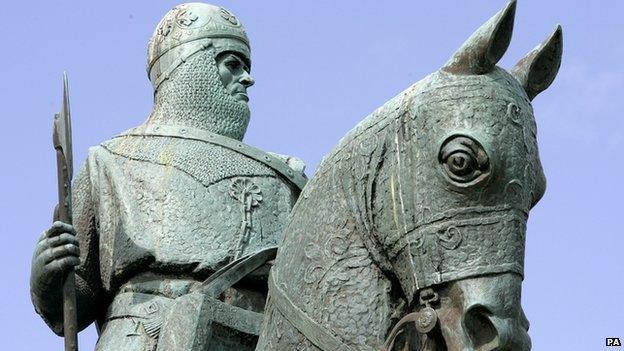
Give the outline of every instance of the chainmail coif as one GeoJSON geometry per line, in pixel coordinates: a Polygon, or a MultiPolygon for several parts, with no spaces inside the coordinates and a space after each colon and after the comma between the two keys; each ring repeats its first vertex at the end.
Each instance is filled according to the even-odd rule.
{"type": "Polygon", "coordinates": [[[250,112],[247,104],[235,99],[227,92],[220,79],[213,49],[206,49],[195,54],[173,72],[170,78],[162,83],[155,94],[153,111],[146,123],[151,124],[180,125],[202,129],[238,140],[242,140],[249,122],[250,112]]]}

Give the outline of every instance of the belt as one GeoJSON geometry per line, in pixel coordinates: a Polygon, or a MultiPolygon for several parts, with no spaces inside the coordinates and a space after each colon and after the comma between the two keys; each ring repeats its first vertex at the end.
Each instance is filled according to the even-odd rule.
{"type": "Polygon", "coordinates": [[[107,321],[122,318],[132,318],[143,324],[150,337],[158,339],[159,351],[163,346],[167,350],[203,350],[211,338],[210,323],[216,323],[246,334],[259,336],[263,320],[263,314],[230,305],[217,299],[220,295],[247,275],[275,257],[278,248],[271,247],[233,261],[213,274],[203,282],[186,279],[165,278],[156,276],[146,275],[135,277],[121,287],[110,306],[107,315],[107,321]]]}
{"type": "Polygon", "coordinates": [[[210,326],[211,322],[216,323],[247,334],[259,336],[263,319],[263,314],[247,310],[218,301],[218,296],[241,279],[275,257],[278,247],[271,247],[233,261],[212,275],[191,293],[176,299],[162,327],[157,351],[166,350],[174,350],[203,351],[209,345],[212,334],[210,326]]]}
{"type": "Polygon", "coordinates": [[[190,279],[182,279],[165,277],[150,274],[148,275],[140,275],[132,278],[118,289],[116,295],[129,292],[156,295],[172,299],[174,299],[187,294],[195,290],[202,282],[190,279]]]}

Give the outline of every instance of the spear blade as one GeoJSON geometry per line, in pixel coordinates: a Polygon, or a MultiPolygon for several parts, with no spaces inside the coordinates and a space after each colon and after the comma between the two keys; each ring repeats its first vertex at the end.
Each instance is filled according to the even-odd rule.
{"type": "Polygon", "coordinates": [[[68,169],[68,175],[71,181],[73,174],[73,165],[72,142],[72,135],[70,106],[69,95],[69,90],[68,77],[66,72],[64,72],[63,77],[63,100],[61,116],[64,126],[65,133],[64,138],[62,141],[62,148],[65,156],[66,162],[68,169]]]}
{"type": "Polygon", "coordinates": [[[59,209],[58,220],[71,224],[72,219],[71,214],[71,182],[73,175],[72,135],[71,126],[71,117],[69,99],[69,95],[68,78],[66,73],[63,74],[63,96],[61,112],[55,114],[54,123],[53,142],[57,157],[58,192],[59,198],[59,209]]]}

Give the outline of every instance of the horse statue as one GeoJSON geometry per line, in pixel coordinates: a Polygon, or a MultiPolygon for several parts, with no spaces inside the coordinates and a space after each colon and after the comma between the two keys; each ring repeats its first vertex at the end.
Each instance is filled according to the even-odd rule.
{"type": "Polygon", "coordinates": [[[257,350],[269,351],[280,350],[530,350],[529,324],[520,305],[526,226],[529,211],[544,194],[545,180],[538,154],[535,122],[530,101],[553,82],[560,65],[562,49],[561,27],[520,61],[510,73],[496,66],[511,41],[516,3],[512,1],[471,36],[441,69],[413,85],[377,109],[348,133],[324,159],[302,193],[285,228],[282,242],[269,279],[269,295],[257,350]]]}

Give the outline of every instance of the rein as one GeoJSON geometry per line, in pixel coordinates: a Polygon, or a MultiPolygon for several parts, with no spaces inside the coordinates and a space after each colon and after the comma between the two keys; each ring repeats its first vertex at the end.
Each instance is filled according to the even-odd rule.
{"type": "Polygon", "coordinates": [[[394,345],[397,336],[402,332],[404,327],[411,323],[414,323],[416,329],[420,334],[425,335],[432,331],[438,325],[438,316],[436,310],[431,305],[440,301],[438,295],[432,288],[428,288],[421,291],[419,300],[422,307],[419,311],[410,313],[401,318],[393,328],[389,334],[385,342],[382,346],[379,351],[390,351],[394,345]]]}

